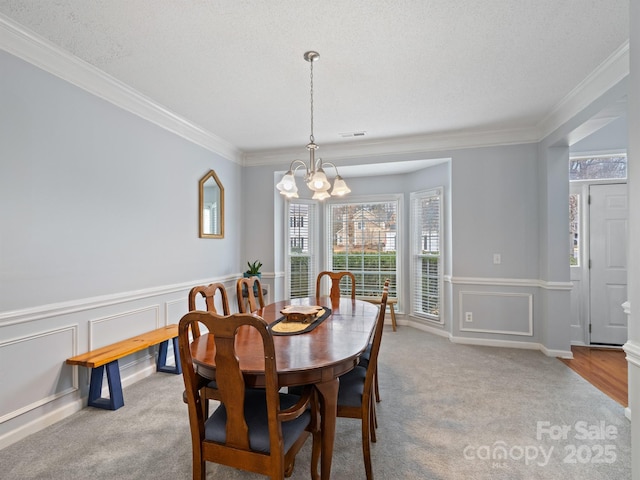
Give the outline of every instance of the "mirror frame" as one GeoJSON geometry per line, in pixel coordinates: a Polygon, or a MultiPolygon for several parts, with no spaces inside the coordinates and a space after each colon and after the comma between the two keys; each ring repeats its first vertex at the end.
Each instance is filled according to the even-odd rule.
{"type": "Polygon", "coordinates": [[[214,170],[210,170],[205,176],[200,179],[199,184],[199,238],[224,238],[224,188],[214,170]],[[219,189],[220,193],[219,224],[220,224],[220,233],[204,233],[204,186],[205,182],[213,177],[219,189]]]}

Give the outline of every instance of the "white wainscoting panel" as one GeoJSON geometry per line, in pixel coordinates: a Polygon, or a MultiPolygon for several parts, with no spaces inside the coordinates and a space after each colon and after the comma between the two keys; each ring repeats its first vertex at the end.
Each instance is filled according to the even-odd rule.
{"type": "Polygon", "coordinates": [[[91,320],[89,323],[89,349],[91,350],[147,332],[161,327],[160,318],[160,305],[150,305],[150,306],[138,309],[126,311],[113,315],[91,320]]]}
{"type": "Polygon", "coordinates": [[[459,327],[461,332],[473,332],[529,336],[533,336],[533,295],[528,293],[489,292],[459,291],[459,327]],[[467,312],[472,314],[472,322],[466,322],[466,316],[467,312]]]}
{"type": "MultiPolygon", "coordinates": [[[[188,311],[188,296],[183,299],[178,299],[167,301],[165,304],[165,310],[166,314],[165,323],[167,325],[174,324],[178,324],[180,320],[188,311]]],[[[204,303],[204,299],[202,299],[202,306],[198,303],[196,304],[198,308],[206,309],[204,303]]]]}
{"type": "Polygon", "coordinates": [[[0,386],[0,424],[4,422],[70,393],[78,389],[77,375],[73,368],[65,364],[66,359],[73,355],[76,350],[78,325],[73,325],[36,333],[27,336],[0,342],[0,386]]]}

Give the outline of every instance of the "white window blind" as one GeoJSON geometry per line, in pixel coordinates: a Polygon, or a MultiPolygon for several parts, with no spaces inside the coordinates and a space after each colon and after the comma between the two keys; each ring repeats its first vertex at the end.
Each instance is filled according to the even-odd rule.
{"type": "MultiPolygon", "coordinates": [[[[328,204],[328,223],[326,243],[328,247],[327,258],[328,270],[337,271],[350,271],[356,277],[356,295],[362,297],[380,295],[386,278],[390,279],[390,296],[396,297],[398,255],[397,222],[399,211],[399,200],[395,199],[388,201],[373,201],[357,203],[336,203],[328,204]]],[[[341,286],[341,293],[347,297],[350,293],[350,286],[345,278],[341,286]]]]}
{"type": "Polygon", "coordinates": [[[440,320],[440,312],[442,284],[441,260],[442,232],[441,224],[442,200],[442,188],[411,194],[411,209],[412,237],[411,241],[412,259],[412,277],[411,314],[424,317],[433,320],[440,320]]]}
{"type": "Polygon", "coordinates": [[[312,203],[297,203],[290,202],[287,207],[288,216],[286,237],[287,253],[287,274],[288,298],[297,298],[315,295],[315,280],[317,273],[315,251],[315,245],[316,205],[312,203]]]}

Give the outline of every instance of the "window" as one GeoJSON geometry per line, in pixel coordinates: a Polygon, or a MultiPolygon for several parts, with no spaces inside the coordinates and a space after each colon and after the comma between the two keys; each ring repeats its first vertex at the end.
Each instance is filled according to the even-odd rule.
{"type": "Polygon", "coordinates": [[[627,158],[626,154],[620,154],[618,155],[608,155],[581,157],[575,157],[570,159],[570,181],[585,180],[627,179],[627,158]]]}
{"type": "MultiPolygon", "coordinates": [[[[326,239],[327,243],[327,269],[334,271],[348,270],[354,274],[356,279],[356,296],[379,296],[386,279],[390,279],[390,296],[396,297],[398,255],[397,244],[398,221],[400,200],[398,196],[382,201],[373,201],[358,203],[328,203],[326,239]]],[[[348,296],[350,292],[346,278],[341,286],[341,293],[348,296]]]]}
{"type": "Polygon", "coordinates": [[[441,252],[442,238],[441,234],[442,188],[411,194],[412,250],[412,270],[413,288],[411,304],[411,314],[440,321],[441,290],[442,278],[441,252]]]}
{"type": "MultiPolygon", "coordinates": [[[[596,155],[575,157],[569,158],[569,167],[570,181],[580,184],[596,183],[601,180],[627,179],[627,154],[621,154],[596,155]]],[[[580,255],[582,239],[580,235],[580,206],[581,196],[575,192],[569,195],[569,253],[570,267],[580,267],[580,255]]],[[[573,192],[578,189],[572,187],[573,192]]]]}
{"type": "Polygon", "coordinates": [[[314,232],[316,205],[311,203],[292,203],[287,204],[287,210],[289,219],[287,233],[289,247],[287,257],[288,298],[294,298],[305,297],[315,295],[316,259],[314,253],[314,232]]]}
{"type": "Polygon", "coordinates": [[[569,220],[570,218],[569,230],[570,238],[569,236],[570,244],[569,248],[570,262],[570,266],[579,266],[580,264],[579,257],[580,259],[580,239],[579,234],[580,228],[580,224],[579,220],[580,216],[580,194],[571,194],[569,197],[569,203],[570,211],[569,220]]]}

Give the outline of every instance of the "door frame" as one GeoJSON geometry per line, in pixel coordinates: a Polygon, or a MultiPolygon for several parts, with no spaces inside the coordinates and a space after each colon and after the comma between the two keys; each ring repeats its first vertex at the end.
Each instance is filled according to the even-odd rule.
{"type": "MultiPolygon", "coordinates": [[[[579,209],[579,266],[570,266],[570,279],[574,286],[572,293],[572,302],[576,303],[571,307],[577,309],[573,316],[572,329],[572,343],[590,346],[591,342],[589,327],[591,318],[590,303],[590,288],[591,278],[589,264],[590,240],[589,236],[590,228],[589,188],[593,185],[613,185],[617,184],[628,185],[627,179],[609,179],[607,180],[582,180],[569,182],[569,194],[580,194],[579,209]],[[581,340],[576,341],[576,337],[580,336],[581,340]],[[578,324],[574,323],[577,315],[578,324]]],[[[598,344],[593,344],[595,346],[606,347],[598,344]]],[[[605,348],[618,348],[613,346],[605,348]]]]}

